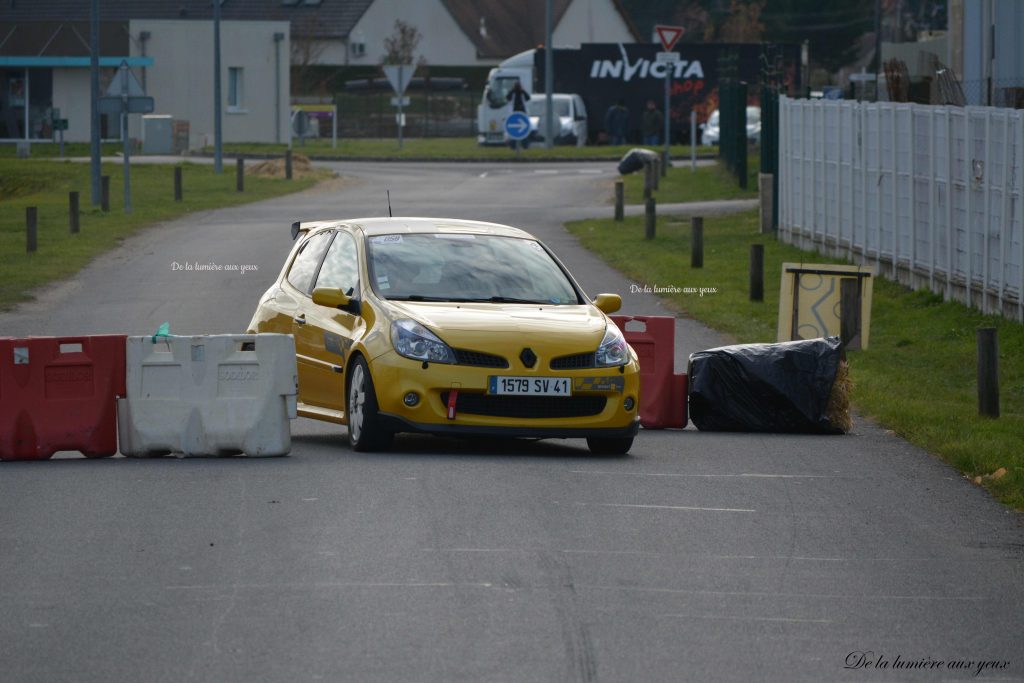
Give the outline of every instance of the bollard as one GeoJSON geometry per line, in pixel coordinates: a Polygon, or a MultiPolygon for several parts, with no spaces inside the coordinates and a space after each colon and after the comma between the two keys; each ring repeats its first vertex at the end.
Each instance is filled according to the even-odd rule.
{"type": "Polygon", "coordinates": [[[774,195],[773,190],[774,182],[774,178],[773,174],[765,173],[759,173],[759,183],[760,233],[765,234],[772,233],[774,229],[773,220],[774,211],[773,207],[774,195]]]}
{"type": "Polygon", "coordinates": [[[110,176],[101,176],[101,210],[104,212],[109,212],[110,208],[110,176]]]}
{"type": "Polygon", "coordinates": [[[996,418],[1000,416],[999,395],[998,346],[997,331],[994,327],[977,328],[977,365],[978,407],[979,415],[996,418]]]}
{"type": "Polygon", "coordinates": [[[752,244],[750,248],[750,270],[749,297],[751,301],[764,301],[764,244],[752,244]]]}
{"type": "Polygon", "coordinates": [[[292,157],[292,149],[287,149],[285,153],[285,175],[286,179],[291,180],[293,176],[292,157]]]}
{"type": "Polygon", "coordinates": [[[71,234],[77,234],[80,230],[79,191],[69,191],[69,230],[71,234]]]}
{"type": "Polygon", "coordinates": [[[615,182],[615,202],[614,219],[617,221],[624,221],[624,182],[620,180],[615,182]]]}
{"type": "Polygon", "coordinates": [[[652,178],[652,170],[653,166],[650,161],[645,161],[644,166],[643,197],[645,200],[651,197],[652,187],[653,183],[652,178]]]}
{"type": "Polygon", "coordinates": [[[860,278],[840,278],[840,337],[844,349],[855,350],[860,348],[861,313],[860,298],[860,278]]]}
{"type": "Polygon", "coordinates": [[[181,166],[175,166],[174,171],[174,201],[182,201],[183,195],[183,185],[182,180],[183,171],[181,166]]]}
{"type": "Polygon", "coordinates": [[[244,192],[244,158],[239,157],[236,161],[236,192],[244,192]]]}
{"type": "Polygon", "coordinates": [[[645,239],[649,240],[654,239],[656,230],[656,200],[652,197],[646,198],[645,207],[645,239]]]}
{"type": "Polygon", "coordinates": [[[660,171],[662,164],[660,158],[656,158],[653,160],[652,177],[652,190],[655,191],[659,190],[661,171],[660,171]]]}
{"type": "Polygon", "coordinates": [[[703,268],[703,218],[698,216],[691,217],[691,268],[703,268]]]}
{"type": "Polygon", "coordinates": [[[37,249],[37,234],[38,218],[37,207],[26,207],[26,249],[27,253],[34,253],[37,249]]]}

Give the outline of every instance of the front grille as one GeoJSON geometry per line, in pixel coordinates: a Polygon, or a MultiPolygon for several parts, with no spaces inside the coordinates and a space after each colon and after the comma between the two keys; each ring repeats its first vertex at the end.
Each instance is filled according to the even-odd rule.
{"type": "Polygon", "coordinates": [[[550,363],[551,369],[561,370],[574,369],[584,369],[596,367],[594,352],[559,357],[554,359],[550,363]]]}
{"type": "Polygon", "coordinates": [[[499,368],[508,368],[509,364],[507,360],[501,356],[461,349],[453,349],[456,359],[457,364],[480,367],[499,368]]]}
{"type": "MultiPolygon", "coordinates": [[[[590,416],[599,414],[604,410],[607,400],[605,396],[579,396],[563,397],[541,396],[509,396],[459,392],[456,408],[458,413],[463,413],[499,417],[528,418],[565,418],[590,416]]],[[[449,392],[441,392],[441,405],[447,408],[449,392]]]]}

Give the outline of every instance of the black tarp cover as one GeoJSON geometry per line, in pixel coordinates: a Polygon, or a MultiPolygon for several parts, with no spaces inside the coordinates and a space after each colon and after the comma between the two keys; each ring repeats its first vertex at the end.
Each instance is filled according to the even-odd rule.
{"type": "Polygon", "coordinates": [[[691,354],[689,364],[689,413],[691,421],[701,430],[803,433],[842,433],[827,420],[827,406],[841,357],[841,343],[838,337],[768,344],[737,345],[711,349],[691,354]]]}

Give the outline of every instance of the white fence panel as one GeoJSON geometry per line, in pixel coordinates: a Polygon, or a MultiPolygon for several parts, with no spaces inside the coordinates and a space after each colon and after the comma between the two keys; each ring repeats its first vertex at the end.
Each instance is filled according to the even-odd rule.
{"type": "Polygon", "coordinates": [[[216,335],[157,338],[132,336],[127,339],[127,397],[118,401],[119,448],[123,455],[135,457],[157,456],[172,453],[187,456],[212,456],[244,454],[251,456],[274,456],[287,454],[290,449],[290,419],[296,418],[297,382],[294,337],[281,334],[256,334],[252,335],[216,335]]]}
{"type": "Polygon", "coordinates": [[[780,108],[779,218],[781,238],[793,244],[876,266],[878,272],[916,288],[926,288],[982,309],[1024,321],[1024,111],[976,107],[937,107],[907,104],[793,100],[783,97],[780,108]]]}

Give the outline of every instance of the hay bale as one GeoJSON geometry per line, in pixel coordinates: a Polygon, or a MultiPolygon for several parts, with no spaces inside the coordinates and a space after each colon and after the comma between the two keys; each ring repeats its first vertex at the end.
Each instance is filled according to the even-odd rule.
{"type": "Polygon", "coordinates": [[[826,417],[831,425],[844,433],[848,433],[852,428],[852,419],[850,411],[850,397],[854,384],[849,371],[849,363],[845,360],[841,360],[838,366],[835,379],[830,393],[826,410],[826,417]]]}
{"type": "MultiPolygon", "coordinates": [[[[285,178],[285,160],[282,158],[276,158],[262,161],[251,165],[246,165],[246,175],[260,177],[285,178]]],[[[293,177],[300,177],[308,175],[313,172],[313,168],[309,158],[303,155],[293,154],[292,163],[293,177]]]]}

